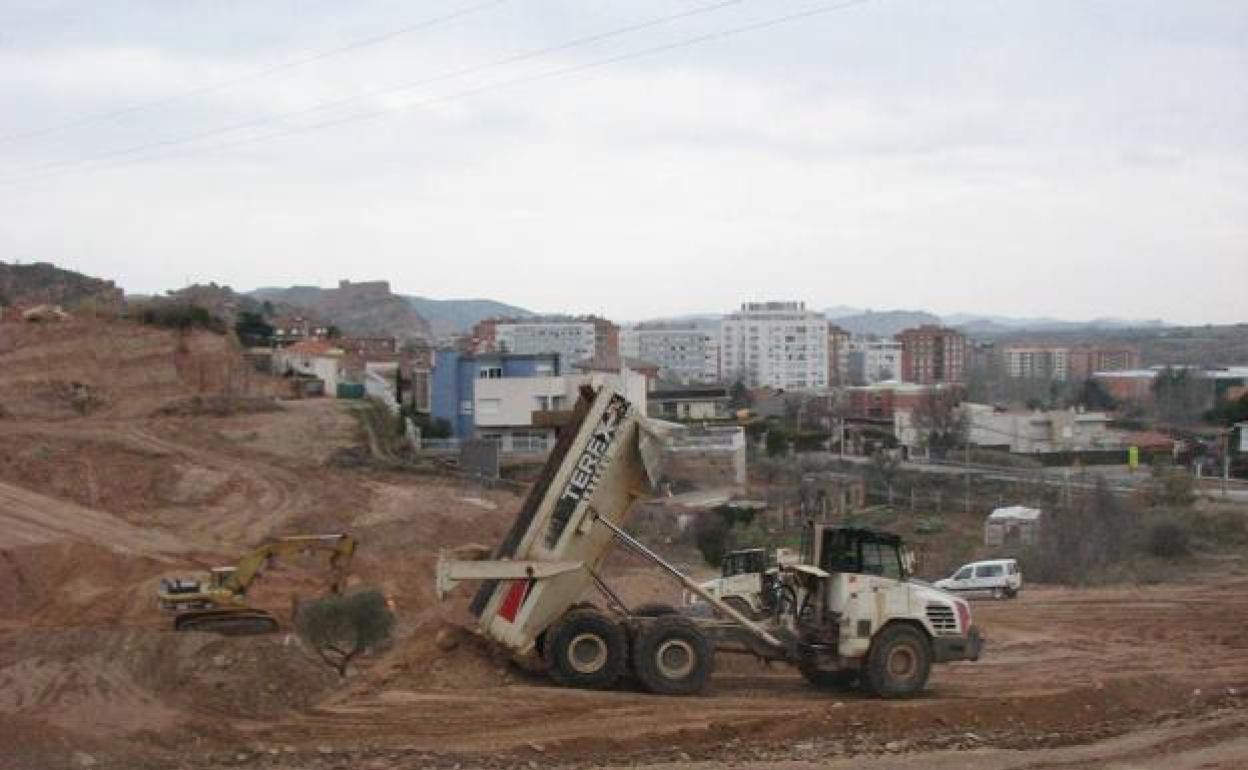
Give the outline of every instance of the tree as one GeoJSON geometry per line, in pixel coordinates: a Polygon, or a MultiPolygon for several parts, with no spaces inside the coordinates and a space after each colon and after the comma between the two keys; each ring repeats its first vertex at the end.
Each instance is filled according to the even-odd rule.
{"type": "Polygon", "coordinates": [[[959,407],[959,399],[957,394],[951,390],[927,391],[922,395],[911,414],[911,420],[918,439],[919,446],[927,449],[940,458],[950,450],[966,443],[969,424],[965,414],[959,407]]]}
{"type": "Polygon", "coordinates": [[[326,663],[337,671],[340,677],[344,677],[351,662],[362,653],[376,649],[391,637],[395,620],[381,592],[376,589],[365,589],[348,594],[327,596],[300,608],[296,617],[296,624],[299,635],[312,646],[326,663]]]}
{"type": "Polygon", "coordinates": [[[1095,411],[1107,411],[1114,410],[1117,406],[1116,401],[1098,380],[1090,378],[1080,384],[1073,398],[1073,404],[1095,411]]]}
{"type": "Polygon", "coordinates": [[[1201,373],[1187,368],[1165,367],[1154,379],[1151,387],[1156,411],[1159,418],[1164,421],[1175,424],[1194,424],[1212,404],[1213,396],[1212,382],[1201,373]]]}
{"type": "Polygon", "coordinates": [[[740,409],[748,409],[752,404],[752,398],[747,387],[741,380],[737,380],[732,386],[730,392],[730,407],[735,410],[740,409]]]}
{"type": "Polygon", "coordinates": [[[245,311],[240,311],[237,316],[234,327],[236,333],[243,345],[251,347],[268,346],[272,340],[274,328],[264,320],[261,314],[245,311]]]}
{"type": "Polygon", "coordinates": [[[766,452],[769,457],[781,456],[787,454],[789,447],[789,436],[783,429],[777,426],[773,426],[768,429],[766,436],[766,452]]]}
{"type": "Polygon", "coordinates": [[[1225,401],[1206,413],[1205,417],[1207,421],[1225,425],[1232,425],[1239,422],[1248,421],[1248,392],[1236,399],[1225,401]]]}

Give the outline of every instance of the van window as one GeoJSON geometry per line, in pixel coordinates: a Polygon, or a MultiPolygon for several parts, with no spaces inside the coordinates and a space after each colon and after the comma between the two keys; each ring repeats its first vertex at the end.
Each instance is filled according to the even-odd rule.
{"type": "Polygon", "coordinates": [[[954,577],[955,580],[963,580],[970,579],[972,574],[972,568],[968,566],[961,569],[954,577]]]}
{"type": "Polygon", "coordinates": [[[1001,577],[1004,573],[1004,569],[1002,565],[998,564],[993,564],[989,565],[982,565],[976,568],[976,578],[982,578],[1001,577]]]}

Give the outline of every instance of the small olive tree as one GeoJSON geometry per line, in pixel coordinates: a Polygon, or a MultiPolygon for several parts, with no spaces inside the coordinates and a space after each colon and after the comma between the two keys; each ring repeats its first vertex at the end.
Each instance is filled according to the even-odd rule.
{"type": "Polygon", "coordinates": [[[345,677],[348,666],[357,657],[368,650],[374,650],[390,638],[396,621],[382,593],[375,589],[365,589],[342,595],[330,595],[301,607],[297,613],[296,624],[299,635],[312,646],[326,663],[337,671],[340,677],[345,677]]]}

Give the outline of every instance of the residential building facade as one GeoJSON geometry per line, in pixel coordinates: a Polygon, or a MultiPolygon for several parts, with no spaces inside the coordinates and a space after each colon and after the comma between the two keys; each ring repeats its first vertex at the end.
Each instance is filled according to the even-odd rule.
{"type": "Polygon", "coordinates": [[[565,368],[579,361],[604,356],[619,356],[619,330],[614,323],[596,316],[535,316],[518,319],[487,319],[474,326],[471,348],[475,353],[511,353],[525,355],[556,353],[560,355],[565,368]]]}
{"type": "Polygon", "coordinates": [[[722,319],[720,343],[721,375],[725,380],[740,381],[751,387],[766,386],[788,390],[825,388],[828,384],[828,322],[821,313],[807,310],[804,302],[744,302],[740,310],[727,315],[722,319]]]}
{"type": "Polygon", "coordinates": [[[902,344],[891,340],[851,340],[848,345],[847,360],[847,367],[850,384],[863,385],[900,379],[901,370],[902,344]]]}
{"type": "Polygon", "coordinates": [[[828,348],[829,384],[834,385],[850,385],[849,359],[851,336],[850,332],[834,324],[828,323],[828,348]]]}
{"type": "Polygon", "coordinates": [[[476,438],[496,441],[503,452],[542,452],[554,445],[555,428],[534,416],[568,411],[575,404],[580,386],[613,388],[644,408],[646,401],[646,376],[628,369],[615,372],[570,372],[563,370],[559,353],[520,354],[504,353],[466,354],[453,350],[437,350],[432,375],[431,415],[449,422],[456,439],[476,438]]]}
{"type": "Polygon", "coordinates": [[[681,385],[719,382],[719,330],[700,328],[694,325],[642,324],[635,327],[621,329],[619,333],[621,355],[650,362],[658,367],[660,379],[681,385]]]}
{"type": "Polygon", "coordinates": [[[1064,347],[1025,345],[1008,345],[1003,350],[1005,372],[1013,379],[1035,379],[1067,381],[1070,371],[1070,350],[1064,347]]]}
{"type": "Polygon", "coordinates": [[[729,407],[730,397],[727,387],[691,387],[681,389],[655,390],[648,394],[648,413],[650,417],[681,422],[694,421],[724,420],[732,414],[729,407]]]}
{"type": "Polygon", "coordinates": [[[895,335],[895,339],[902,344],[901,377],[903,381],[921,384],[944,383],[962,383],[965,378],[965,364],[967,351],[966,336],[951,328],[928,324],[921,326],[905,330],[895,335]]]}

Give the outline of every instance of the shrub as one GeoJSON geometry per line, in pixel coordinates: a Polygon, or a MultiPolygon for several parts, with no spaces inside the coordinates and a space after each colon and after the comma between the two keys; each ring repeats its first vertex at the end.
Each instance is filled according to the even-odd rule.
{"type": "Polygon", "coordinates": [[[299,608],[296,619],[296,625],[299,635],[312,646],[326,663],[337,671],[340,677],[345,677],[347,668],[356,657],[365,652],[376,649],[389,640],[396,620],[380,590],[364,589],[345,595],[329,595],[299,608]]]}
{"type": "Polygon", "coordinates": [[[200,328],[224,334],[226,326],[221,319],[213,315],[205,308],[195,305],[176,303],[156,303],[145,306],[139,313],[139,321],[148,325],[185,330],[200,328]]]}
{"type": "Polygon", "coordinates": [[[1177,523],[1165,521],[1154,524],[1149,533],[1148,544],[1148,550],[1154,556],[1162,558],[1176,558],[1186,555],[1189,551],[1187,530],[1177,523]]]}
{"type": "Polygon", "coordinates": [[[697,518],[694,532],[695,544],[707,564],[717,567],[721,564],[728,547],[728,531],[730,526],[724,517],[707,513],[697,518]]]}
{"type": "Polygon", "coordinates": [[[769,429],[766,435],[766,454],[770,457],[776,457],[788,454],[789,444],[789,436],[781,429],[773,427],[769,429]]]}

